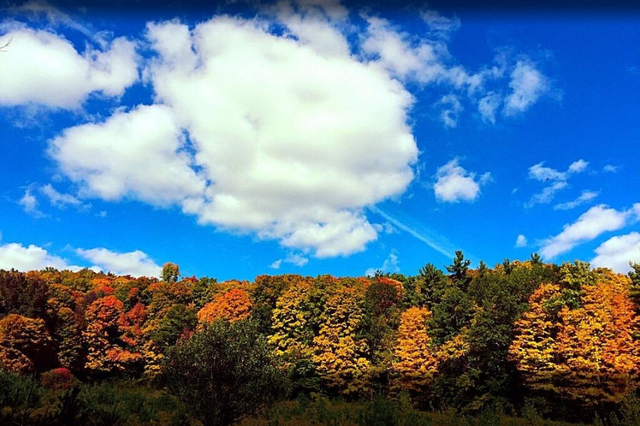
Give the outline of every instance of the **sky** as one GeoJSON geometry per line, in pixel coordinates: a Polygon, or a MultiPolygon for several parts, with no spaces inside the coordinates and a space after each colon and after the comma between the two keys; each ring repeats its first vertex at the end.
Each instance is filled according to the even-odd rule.
{"type": "Polygon", "coordinates": [[[34,1],[3,4],[0,22],[0,138],[0,268],[26,270],[48,267],[75,269],[86,267],[121,274],[157,276],[164,262],[177,262],[184,276],[248,279],[264,274],[361,276],[379,271],[412,275],[429,262],[443,269],[459,249],[476,265],[481,259],[490,265],[540,254],[545,261],[559,263],[578,259],[626,273],[631,261],[640,262],[640,149],[640,14],[638,10],[486,10],[466,7],[440,9],[420,2],[394,7],[330,0],[285,0],[277,2],[237,1],[200,7],[99,7],[34,1]]]}

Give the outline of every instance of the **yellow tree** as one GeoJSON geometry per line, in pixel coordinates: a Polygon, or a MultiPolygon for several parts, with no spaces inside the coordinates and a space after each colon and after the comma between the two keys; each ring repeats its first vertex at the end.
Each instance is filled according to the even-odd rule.
{"type": "Polygon", "coordinates": [[[404,390],[409,391],[414,400],[422,400],[428,396],[428,392],[438,368],[438,360],[431,346],[431,340],[428,334],[427,321],[431,316],[431,312],[425,308],[412,307],[402,313],[395,350],[395,360],[391,367],[392,376],[391,389],[397,392],[404,390]]]}
{"type": "Polygon", "coordinates": [[[516,363],[516,368],[520,371],[526,385],[533,390],[548,390],[557,391],[552,380],[556,370],[556,361],[555,354],[557,350],[555,339],[560,325],[554,312],[549,310],[546,301],[561,297],[561,288],[555,284],[543,284],[531,294],[529,301],[529,309],[515,325],[515,338],[509,349],[509,359],[516,363]]]}
{"type": "Polygon", "coordinates": [[[272,327],[273,333],[268,337],[268,342],[274,349],[274,353],[282,360],[285,367],[289,367],[291,363],[297,359],[309,359],[312,353],[311,345],[313,338],[313,332],[308,325],[310,311],[306,305],[306,298],[312,288],[311,282],[307,280],[301,280],[295,285],[291,286],[282,293],[276,302],[276,306],[272,313],[272,327]]]}
{"type": "Polygon", "coordinates": [[[338,285],[333,294],[327,298],[321,318],[322,321],[318,336],[314,337],[313,346],[314,354],[312,359],[320,376],[324,379],[328,387],[345,395],[356,395],[366,393],[370,389],[369,376],[370,363],[367,358],[369,350],[368,344],[364,338],[358,337],[358,333],[364,314],[362,305],[364,297],[364,287],[357,284],[353,286],[338,285]]]}
{"type": "Polygon", "coordinates": [[[638,384],[638,366],[640,362],[640,346],[633,336],[638,320],[628,293],[630,284],[628,278],[605,271],[599,271],[595,280],[581,286],[577,305],[571,299],[571,304],[562,304],[564,295],[559,285],[544,284],[534,292],[530,300],[530,309],[516,325],[516,337],[510,348],[509,355],[531,389],[550,392],[567,402],[571,401],[581,406],[591,406],[603,403],[618,403],[627,392],[638,384]]]}

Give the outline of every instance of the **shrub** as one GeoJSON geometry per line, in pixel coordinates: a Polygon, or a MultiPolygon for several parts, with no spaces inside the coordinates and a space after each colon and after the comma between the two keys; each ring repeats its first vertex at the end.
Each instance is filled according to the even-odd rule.
{"type": "Polygon", "coordinates": [[[170,391],[182,402],[190,407],[195,416],[206,426],[227,426],[259,411],[285,392],[285,378],[276,366],[264,337],[253,323],[246,321],[229,322],[219,319],[193,335],[191,339],[182,341],[168,352],[163,367],[163,379],[170,391]]]}

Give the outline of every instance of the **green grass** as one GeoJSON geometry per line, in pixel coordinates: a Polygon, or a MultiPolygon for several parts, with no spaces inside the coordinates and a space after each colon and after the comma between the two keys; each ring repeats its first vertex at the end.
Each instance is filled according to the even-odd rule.
{"type": "Polygon", "coordinates": [[[529,413],[528,418],[519,418],[499,415],[491,411],[486,411],[475,416],[462,416],[454,410],[443,412],[427,412],[416,410],[401,401],[387,401],[380,398],[368,403],[360,402],[348,402],[338,399],[331,400],[321,397],[313,401],[306,398],[299,398],[294,401],[286,401],[275,405],[263,415],[246,419],[238,424],[241,426],[568,426],[576,424],[544,420],[534,413],[529,413]]]}

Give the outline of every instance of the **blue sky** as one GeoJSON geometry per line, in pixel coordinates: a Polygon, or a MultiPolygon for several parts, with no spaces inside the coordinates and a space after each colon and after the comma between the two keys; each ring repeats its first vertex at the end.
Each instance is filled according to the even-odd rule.
{"type": "Polygon", "coordinates": [[[288,1],[277,3],[235,3],[217,8],[109,10],[30,2],[4,9],[0,32],[0,46],[11,40],[0,55],[0,116],[3,168],[0,177],[0,268],[86,267],[136,275],[154,275],[165,261],[177,262],[185,275],[248,279],[264,273],[360,275],[377,270],[415,274],[427,261],[444,268],[455,250],[492,265],[506,259],[526,259],[534,251],[553,263],[580,259],[626,273],[629,260],[640,262],[639,136],[640,88],[640,17],[635,13],[491,12],[474,9],[435,10],[417,6],[401,9],[358,7],[333,1],[288,1]]]}

